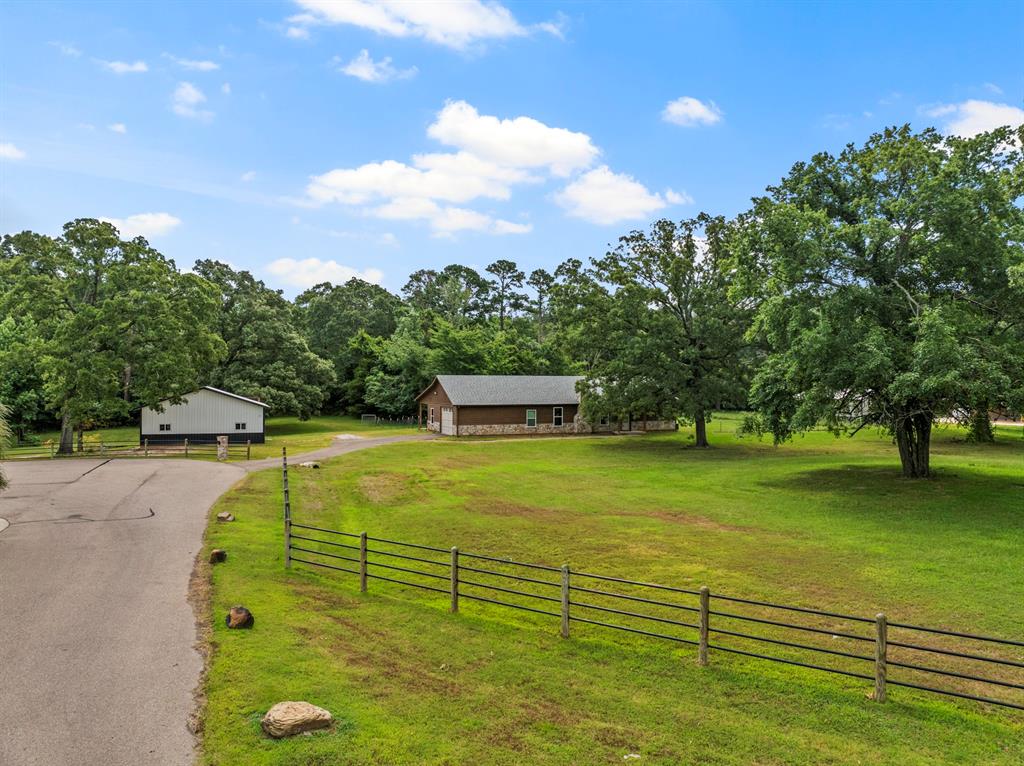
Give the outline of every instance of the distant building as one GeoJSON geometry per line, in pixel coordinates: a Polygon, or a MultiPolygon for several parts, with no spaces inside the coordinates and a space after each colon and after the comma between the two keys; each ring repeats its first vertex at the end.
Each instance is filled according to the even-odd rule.
{"type": "Polygon", "coordinates": [[[261,402],[209,386],[205,386],[184,396],[181,404],[170,404],[168,399],[160,403],[164,412],[159,412],[154,408],[146,407],[141,410],[140,431],[140,443],[147,439],[151,443],[182,443],[186,438],[191,443],[215,443],[218,436],[227,436],[230,443],[265,443],[264,413],[269,406],[261,402]]]}
{"type": "Polygon", "coordinates": [[[628,416],[614,419],[603,419],[597,424],[588,424],[579,413],[580,397],[575,385],[583,378],[576,376],[438,375],[416,399],[418,404],[418,421],[421,427],[451,436],[521,434],[570,434],[618,431],[661,430],[675,430],[677,426],[673,420],[650,420],[628,416]]]}

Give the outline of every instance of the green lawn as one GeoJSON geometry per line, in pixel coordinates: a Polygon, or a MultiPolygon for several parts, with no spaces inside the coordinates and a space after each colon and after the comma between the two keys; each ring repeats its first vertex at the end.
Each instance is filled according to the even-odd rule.
{"type": "MultiPolygon", "coordinates": [[[[290,454],[298,454],[328,446],[336,434],[353,434],[363,437],[372,437],[416,433],[416,428],[395,425],[363,423],[359,418],[344,416],[318,416],[305,421],[292,417],[282,417],[268,418],[266,422],[266,444],[252,444],[251,459],[280,456],[282,447],[287,447],[290,454]]],[[[97,429],[86,432],[86,439],[99,440],[109,444],[137,443],[139,436],[138,425],[97,429]]],[[[51,440],[58,441],[60,435],[57,430],[34,435],[33,439],[43,445],[51,440]]]]}
{"type": "MultiPolygon", "coordinates": [[[[1019,764],[1024,756],[1024,714],[892,687],[885,706],[867,699],[870,682],[712,651],[710,667],[697,668],[692,647],[575,623],[570,641],[558,638],[558,619],[464,600],[460,615],[447,614],[447,596],[375,580],[363,596],[354,575],[283,564],[280,474],[275,470],[251,475],[212,510],[232,510],[238,521],[210,527],[206,546],[227,548],[229,561],[213,569],[212,648],[203,760],[209,764],[614,764],[637,752],[640,763],[700,764],[1019,764]],[[260,735],[259,715],[281,699],[304,699],[331,709],[339,723],[330,733],[275,742],[260,735]],[[242,602],[257,615],[253,631],[226,631],[222,614],[242,602]]],[[[292,472],[294,520],[394,539],[543,563],[691,588],[706,584],[719,593],[871,616],[881,609],[893,620],[1022,638],[1024,615],[1024,440],[1019,429],[1004,429],[996,446],[968,446],[954,428],[935,433],[933,481],[902,480],[894,447],[877,433],[842,439],[815,432],[781,448],[733,436],[734,420],[722,417],[710,426],[714,449],[695,451],[690,433],[637,437],[405,443],[342,456],[317,471],[292,472]]],[[[733,622],[728,628],[871,654],[871,644],[850,645],[733,622]]],[[[717,642],[791,658],[790,650],[719,637],[717,642]]],[[[870,663],[818,657],[814,662],[871,673],[870,663]]],[[[953,641],[902,632],[899,638],[951,648],[953,641]]],[[[688,629],[647,623],[646,629],[692,637],[688,629]]],[[[643,612],[650,608],[587,596],[595,602],[643,612]]],[[[593,613],[586,616],[640,627],[631,619],[593,613]]],[[[852,627],[809,618],[803,622],[836,630],[852,627]]],[[[1024,673],[994,674],[1022,684],[1024,673]]],[[[930,656],[936,667],[965,669],[930,656]]],[[[743,612],[744,606],[717,604],[722,611],[743,612]]],[[[956,688],[981,694],[983,686],[970,684],[956,688]]],[[[1022,662],[1024,650],[999,655],[1022,662]]]]}

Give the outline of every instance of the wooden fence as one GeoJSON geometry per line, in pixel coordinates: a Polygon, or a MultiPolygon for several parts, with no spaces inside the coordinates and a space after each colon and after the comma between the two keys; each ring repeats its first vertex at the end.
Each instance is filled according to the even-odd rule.
{"type": "Polygon", "coordinates": [[[371,579],[445,595],[451,612],[459,612],[462,600],[480,602],[557,620],[562,638],[569,638],[572,624],[586,625],[590,629],[613,630],[695,647],[697,664],[708,665],[712,650],[835,674],[872,684],[874,700],[885,702],[889,687],[903,687],[1024,711],[1024,642],[960,631],[927,627],[890,620],[884,613],[869,617],[737,597],[717,592],[708,587],[684,588],[506,558],[389,539],[299,523],[292,519],[286,455],[283,460],[285,565],[295,563],[356,575],[363,593],[371,579]]]}
{"type": "MultiPolygon", "coordinates": [[[[17,444],[5,449],[0,449],[0,459],[8,460],[31,459],[141,457],[157,457],[218,458],[218,446],[214,443],[191,443],[186,439],[179,443],[151,443],[147,439],[142,441],[121,442],[111,441],[84,441],[80,446],[76,443],[71,453],[60,453],[58,443],[52,441],[41,444],[17,444]]],[[[251,456],[251,443],[241,444],[228,444],[227,451],[229,460],[248,460],[251,456]]]]}

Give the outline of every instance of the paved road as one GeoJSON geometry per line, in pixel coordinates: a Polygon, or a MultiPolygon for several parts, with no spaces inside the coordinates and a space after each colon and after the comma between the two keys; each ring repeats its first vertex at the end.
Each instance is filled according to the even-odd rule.
{"type": "MultiPolygon", "coordinates": [[[[207,511],[216,499],[246,474],[240,466],[176,459],[79,460],[7,462],[3,466],[12,484],[0,497],[0,517],[11,525],[0,524],[0,765],[5,766],[97,766],[180,765],[192,763],[194,740],[186,726],[202,661],[195,649],[195,617],[187,601],[188,583],[196,553],[200,550],[207,511]]],[[[326,449],[310,454],[314,460],[421,436],[337,441],[326,449]]],[[[278,459],[248,463],[246,471],[281,465],[278,459]]]]}

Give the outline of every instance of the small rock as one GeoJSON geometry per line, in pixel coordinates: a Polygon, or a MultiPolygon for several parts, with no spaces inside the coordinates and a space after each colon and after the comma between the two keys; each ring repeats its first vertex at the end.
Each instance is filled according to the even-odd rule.
{"type": "Polygon", "coordinates": [[[235,520],[235,517],[229,512],[224,511],[217,514],[217,520],[220,522],[230,522],[235,520]]]}
{"type": "Polygon", "coordinates": [[[210,563],[221,563],[227,560],[227,552],[222,549],[213,549],[210,554],[210,563]]]}
{"type": "Polygon", "coordinates": [[[307,461],[299,464],[300,467],[312,469],[320,469],[320,463],[315,461],[307,461]]]}
{"type": "Polygon", "coordinates": [[[254,624],[254,617],[250,611],[243,606],[233,606],[230,610],[226,617],[226,623],[228,628],[251,628],[254,624]]]}
{"type": "Polygon", "coordinates": [[[278,738],[300,734],[315,730],[329,727],[332,722],[331,712],[303,701],[283,701],[273,706],[261,720],[261,726],[264,732],[273,738],[278,738]]]}

